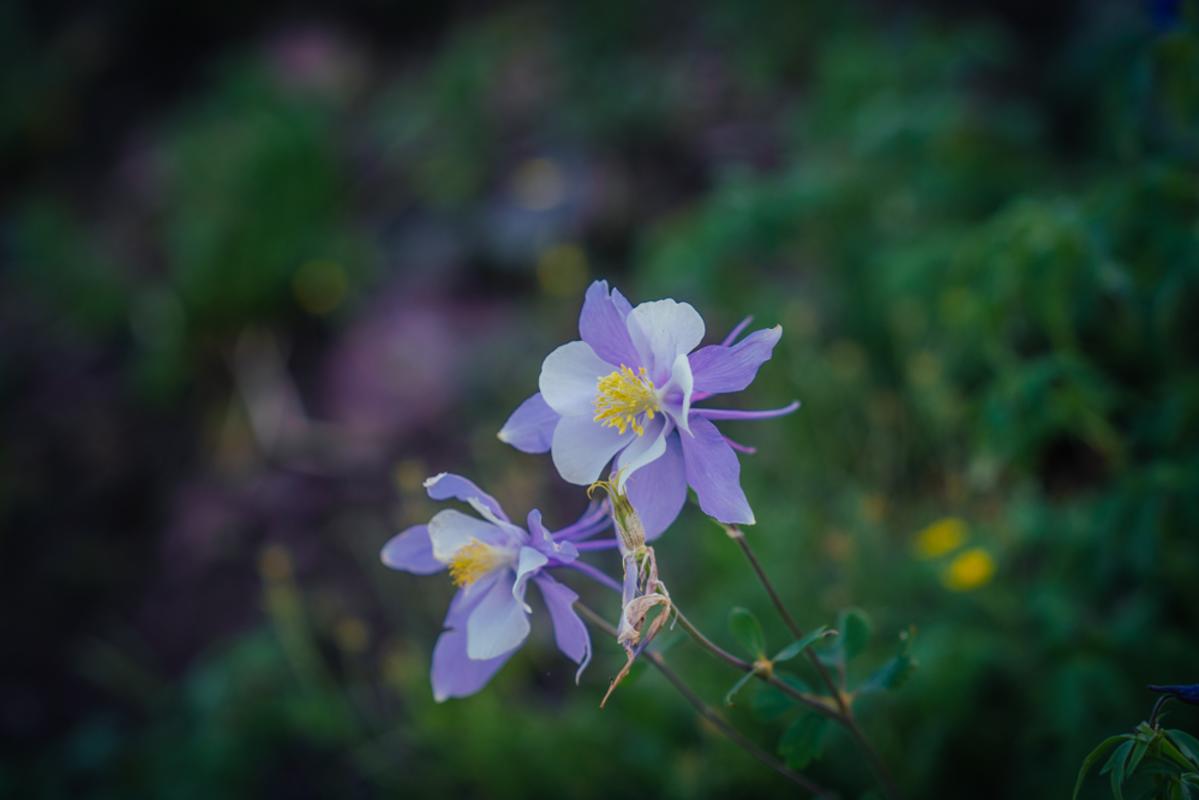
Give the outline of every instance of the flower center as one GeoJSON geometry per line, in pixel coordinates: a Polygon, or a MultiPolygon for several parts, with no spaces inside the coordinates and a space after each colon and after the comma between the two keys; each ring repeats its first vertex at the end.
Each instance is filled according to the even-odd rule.
{"type": "Polygon", "coordinates": [[[644,429],[638,419],[644,413],[647,420],[651,420],[660,408],[653,381],[647,377],[644,366],[636,373],[629,367],[623,364],[620,369],[598,379],[594,421],[606,427],[615,427],[623,435],[630,426],[638,436],[644,435],[644,429]]]}
{"type": "Polygon", "coordinates": [[[473,537],[468,543],[457,550],[451,558],[448,567],[453,583],[460,587],[465,587],[475,582],[484,575],[502,564],[505,560],[504,554],[497,549],[473,537]]]}

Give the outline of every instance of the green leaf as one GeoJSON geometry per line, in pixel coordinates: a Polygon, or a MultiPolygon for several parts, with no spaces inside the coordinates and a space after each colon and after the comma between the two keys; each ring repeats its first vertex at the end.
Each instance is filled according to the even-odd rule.
{"type": "Polygon", "coordinates": [[[749,671],[744,674],[730,689],[726,694],[724,698],[725,705],[733,706],[733,700],[736,694],[755,676],[755,672],[749,671]]]}
{"type": "Polygon", "coordinates": [[[808,647],[818,640],[827,636],[835,636],[837,632],[829,630],[826,626],[821,626],[808,633],[800,639],[793,642],[778,652],[772,659],[775,663],[789,660],[799,655],[808,647]]]}
{"type": "Polygon", "coordinates": [[[1087,755],[1079,771],[1072,795],[1072,800],[1076,800],[1080,791],[1086,776],[1100,758],[1114,745],[1128,736],[1125,735],[1115,735],[1104,740],[1087,755]]]}
{"type": "Polygon", "coordinates": [[[823,741],[828,722],[827,718],[806,712],[799,717],[784,731],[779,744],[779,751],[788,766],[797,770],[805,768],[811,761],[819,756],[823,749],[823,741]]]}
{"type": "Polygon", "coordinates": [[[901,632],[897,654],[876,671],[871,677],[864,682],[860,689],[866,691],[884,689],[896,689],[906,683],[917,667],[917,663],[910,653],[912,635],[910,631],[901,632]]]}
{"type": "Polygon", "coordinates": [[[1172,743],[1192,761],[1199,765],[1199,739],[1185,731],[1177,729],[1169,729],[1164,732],[1172,743]]]}
{"type": "Polygon", "coordinates": [[[850,608],[841,613],[838,626],[841,633],[841,649],[844,660],[848,662],[857,656],[865,649],[872,632],[872,623],[864,611],[856,608],[850,608]]]}
{"type": "Polygon", "coordinates": [[[1193,762],[1176,746],[1171,736],[1163,736],[1159,741],[1161,752],[1173,762],[1184,770],[1191,770],[1194,766],[1193,762]]]}
{"type": "Polygon", "coordinates": [[[754,659],[765,657],[765,637],[761,626],[754,614],[745,608],[735,607],[730,611],[729,620],[729,626],[734,636],[754,659]]]}
{"type": "MultiPolygon", "coordinates": [[[[751,701],[751,710],[758,719],[765,721],[770,721],[781,717],[793,708],[797,704],[791,697],[774,687],[764,684],[759,691],[755,693],[751,701]]],[[[776,671],[775,676],[798,691],[805,693],[811,693],[811,687],[799,677],[783,671],[776,671]]]]}
{"type": "Polygon", "coordinates": [[[1126,763],[1135,744],[1134,740],[1130,739],[1117,748],[1101,772],[1106,772],[1110,770],[1110,780],[1112,792],[1117,800],[1124,800],[1122,789],[1125,778],[1126,763]]]}
{"type": "Polygon", "coordinates": [[[1126,778],[1131,778],[1143,758],[1148,750],[1150,745],[1156,737],[1148,738],[1140,737],[1136,741],[1129,758],[1125,772],[1126,778]]]}

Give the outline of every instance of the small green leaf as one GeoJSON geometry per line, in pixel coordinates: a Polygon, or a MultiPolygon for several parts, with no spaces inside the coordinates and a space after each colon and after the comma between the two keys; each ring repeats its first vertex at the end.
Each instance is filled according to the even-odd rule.
{"type": "Polygon", "coordinates": [[[1088,754],[1080,768],[1072,796],[1072,800],[1076,800],[1083,784],[1086,776],[1100,758],[1112,747],[1118,742],[1126,738],[1126,735],[1115,735],[1104,740],[1088,754]]]}
{"type": "Polygon", "coordinates": [[[1126,765],[1131,752],[1135,744],[1135,740],[1130,739],[1117,748],[1101,772],[1106,772],[1110,770],[1110,781],[1112,793],[1117,800],[1124,800],[1122,789],[1125,778],[1126,765]]]}
{"type": "Polygon", "coordinates": [[[1150,738],[1144,738],[1142,737],[1137,739],[1130,755],[1128,761],[1125,771],[1126,778],[1131,778],[1147,751],[1150,745],[1156,737],[1150,738]]]}
{"type": "Polygon", "coordinates": [[[736,694],[755,676],[755,672],[749,671],[744,674],[730,689],[726,694],[724,698],[725,705],[733,706],[733,700],[736,694]]]}
{"type": "MultiPolygon", "coordinates": [[[[763,685],[759,691],[755,693],[751,701],[751,709],[757,718],[764,721],[769,721],[779,718],[792,709],[797,704],[791,697],[772,686],[763,685]]],[[[811,693],[811,687],[797,676],[783,671],[776,671],[775,676],[801,693],[811,693]]]]}
{"type": "Polygon", "coordinates": [[[872,676],[863,683],[861,690],[865,691],[883,689],[896,689],[906,683],[917,667],[917,663],[910,653],[912,636],[910,631],[901,632],[897,654],[876,671],[872,676]]]}
{"type": "Polygon", "coordinates": [[[735,638],[745,648],[747,653],[756,659],[765,656],[765,637],[761,626],[756,617],[747,609],[737,607],[730,610],[729,621],[729,626],[735,638]]]}
{"type": "Polygon", "coordinates": [[[821,754],[823,747],[823,741],[828,722],[827,718],[806,712],[796,719],[784,732],[779,744],[779,751],[788,766],[794,769],[802,769],[821,754]]]}
{"type": "Polygon", "coordinates": [[[1190,759],[1199,766],[1199,740],[1188,732],[1177,729],[1169,729],[1164,732],[1172,743],[1190,759]]]}
{"type": "Polygon", "coordinates": [[[1171,736],[1167,735],[1158,739],[1160,747],[1162,753],[1178,766],[1185,770],[1190,770],[1194,768],[1194,764],[1175,744],[1171,736]]]}
{"type": "Polygon", "coordinates": [[[805,636],[782,649],[772,659],[775,663],[789,660],[799,655],[808,647],[818,640],[827,636],[835,636],[837,632],[829,630],[826,626],[821,626],[806,634],[805,636]]]}
{"type": "Polygon", "coordinates": [[[1109,773],[1115,768],[1122,750],[1125,757],[1131,749],[1134,739],[1131,735],[1125,734],[1120,737],[1124,743],[1111,754],[1100,771],[1100,775],[1109,773]]]}
{"type": "Polygon", "coordinates": [[[843,657],[846,662],[850,661],[864,651],[872,632],[872,623],[864,611],[856,608],[847,609],[841,613],[838,626],[841,633],[841,648],[843,657]]]}

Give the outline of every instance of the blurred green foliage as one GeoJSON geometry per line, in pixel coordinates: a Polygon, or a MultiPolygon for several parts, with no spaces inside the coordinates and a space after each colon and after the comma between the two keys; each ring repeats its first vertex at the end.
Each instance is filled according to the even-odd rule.
{"type": "MultiPolygon", "coordinates": [[[[909,797],[1064,797],[1093,745],[1142,716],[1148,682],[1194,680],[1199,651],[1199,326],[1199,21],[1192,3],[1155,26],[1140,6],[1083,3],[1049,59],[1030,67],[1020,41],[1000,24],[838,5],[758,2],[700,7],[678,28],[622,3],[587,3],[562,11],[524,9],[458,23],[428,56],[379,87],[297,88],[249,57],[231,60],[150,135],[128,196],[83,209],[49,186],[30,191],[5,227],[12,246],[11,290],[62,324],[65,336],[110,344],[136,397],[163,403],[205,382],[245,328],[307,331],[314,318],[340,328],[390,279],[387,228],[374,214],[426,215],[454,232],[468,280],[518,296],[520,325],[505,346],[526,356],[502,375],[512,384],[462,401],[478,452],[459,471],[519,495],[519,474],[550,469],[491,440],[506,412],[535,386],[536,357],[569,335],[578,295],[521,296],[535,281],[505,265],[480,231],[508,176],[531,149],[629,156],[631,209],[581,233],[594,277],[612,277],[634,301],[668,295],[695,303],[716,335],[745,313],[784,327],[785,338],[750,394],[763,407],[802,399],[801,412],[769,426],[727,429],[760,449],[741,461],[759,524],[748,533],[804,626],[832,625],[851,606],[869,610],[874,630],[852,611],[843,646],[852,685],[908,683],[897,693],[861,693],[860,717],[909,797]],[[708,155],[710,128],[740,116],[752,121],[750,157],[708,155]],[[625,230],[627,247],[611,247],[612,226],[625,230]]],[[[325,542],[351,552],[370,579],[364,633],[322,609],[320,590],[263,559],[263,615],[242,635],[209,643],[178,677],[117,658],[78,666],[108,699],[34,757],[0,761],[0,793],[25,797],[230,796],[706,797],[779,795],[790,788],[704,728],[657,674],[638,669],[602,712],[595,706],[622,658],[612,643],[596,641],[596,658],[577,689],[545,635],[477,698],[436,705],[425,672],[445,597],[381,568],[372,557],[389,530],[360,531],[335,517],[325,542]]],[[[749,606],[764,627],[741,635],[779,645],[788,641],[734,547],[692,508],[657,548],[664,578],[691,617],[718,631],[731,606],[749,606]]],[[[858,797],[872,786],[844,735],[783,714],[770,692],[749,684],[726,711],[742,727],[823,782],[858,797]]],[[[666,655],[716,706],[736,676],[667,634],[666,655]]],[[[406,496],[402,524],[421,522],[430,508],[406,496]]],[[[1179,711],[1176,727],[1199,730],[1195,715],[1179,711]]],[[[442,442],[463,432],[447,412],[442,442]]],[[[587,599],[611,613],[612,601],[598,592],[587,599]]]]}

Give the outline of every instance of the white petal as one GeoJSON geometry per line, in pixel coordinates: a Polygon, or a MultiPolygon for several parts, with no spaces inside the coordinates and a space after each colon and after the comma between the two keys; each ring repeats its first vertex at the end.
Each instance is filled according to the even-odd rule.
{"type": "Polygon", "coordinates": [[[479,660],[494,658],[513,650],[524,641],[530,631],[530,624],[522,601],[514,598],[511,587],[506,580],[497,580],[468,617],[466,628],[467,638],[467,655],[470,659],[479,660]]]}
{"type": "Polygon", "coordinates": [[[586,342],[574,341],[558,347],[544,359],[539,379],[539,387],[543,400],[558,414],[565,416],[593,413],[599,379],[613,372],[617,368],[600,359],[586,342]]]}
{"type": "Polygon", "coordinates": [[[551,451],[554,464],[565,481],[579,485],[588,485],[596,480],[612,457],[636,436],[630,427],[623,435],[614,428],[603,426],[593,421],[590,415],[563,417],[554,432],[551,451]]]}
{"type": "Polygon", "coordinates": [[[526,611],[532,611],[523,600],[528,580],[543,566],[549,561],[548,556],[530,547],[522,547],[519,554],[516,570],[516,579],[512,588],[513,597],[522,603],[526,611]]]}
{"type": "Polygon", "coordinates": [[[473,538],[489,544],[495,544],[507,538],[504,532],[492,524],[453,509],[446,509],[437,514],[429,521],[428,528],[434,558],[444,563],[448,563],[456,552],[473,538]]]}
{"type": "Polygon", "coordinates": [[[677,357],[689,353],[702,341],[705,331],[704,322],[698,313],[690,304],[677,302],[671,299],[665,299],[640,304],[631,311],[626,321],[631,339],[655,383],[660,385],[666,381],[677,357]]]}
{"type": "Polygon", "coordinates": [[[646,425],[644,435],[640,436],[621,452],[616,463],[619,470],[618,488],[623,492],[627,478],[638,469],[658,459],[665,453],[667,435],[671,426],[665,415],[657,415],[654,420],[646,425]]]}
{"type": "Polygon", "coordinates": [[[690,429],[688,420],[693,390],[693,376],[688,355],[680,354],[675,360],[672,367],[670,381],[662,388],[663,407],[670,415],[679,428],[688,433],[690,429]]]}

